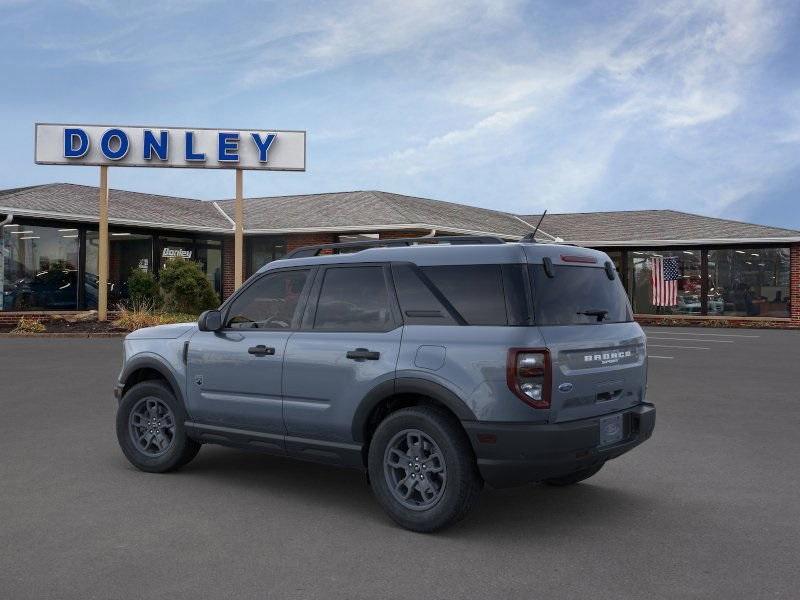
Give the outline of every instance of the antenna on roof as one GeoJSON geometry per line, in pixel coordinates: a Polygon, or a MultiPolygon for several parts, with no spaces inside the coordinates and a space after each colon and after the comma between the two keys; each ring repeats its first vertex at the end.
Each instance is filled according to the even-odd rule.
{"type": "Polygon", "coordinates": [[[528,234],[521,239],[522,242],[526,242],[535,243],[536,241],[535,236],[541,224],[547,213],[547,209],[545,209],[533,231],[533,232],[528,234]]]}

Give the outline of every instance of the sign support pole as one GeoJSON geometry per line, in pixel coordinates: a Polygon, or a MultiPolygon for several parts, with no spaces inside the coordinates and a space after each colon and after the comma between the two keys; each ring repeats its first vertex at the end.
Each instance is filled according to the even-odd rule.
{"type": "Polygon", "coordinates": [[[109,262],[109,241],[108,218],[109,199],[108,180],[108,166],[100,166],[99,207],[99,241],[98,264],[98,321],[107,321],[108,282],[109,262]]]}
{"type": "Polygon", "coordinates": [[[243,169],[236,169],[236,186],[235,209],[235,246],[234,251],[235,275],[234,279],[235,289],[238,289],[243,284],[244,245],[243,232],[244,218],[243,195],[243,169]]]}

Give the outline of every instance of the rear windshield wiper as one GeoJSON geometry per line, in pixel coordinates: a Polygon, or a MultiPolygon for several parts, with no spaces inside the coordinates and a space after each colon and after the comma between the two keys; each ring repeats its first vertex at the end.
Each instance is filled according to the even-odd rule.
{"type": "Polygon", "coordinates": [[[595,316],[598,322],[601,322],[607,315],[609,311],[602,309],[591,309],[583,311],[578,311],[578,315],[595,316]]]}

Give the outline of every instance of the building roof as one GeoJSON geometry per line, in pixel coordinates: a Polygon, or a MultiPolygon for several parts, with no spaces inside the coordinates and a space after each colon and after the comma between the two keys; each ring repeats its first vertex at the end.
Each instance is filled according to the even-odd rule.
{"type": "MultiPolygon", "coordinates": [[[[199,200],[111,189],[109,193],[109,222],[114,224],[144,226],[168,229],[179,229],[209,231],[228,231],[233,226],[212,203],[199,200]]],[[[99,191],[98,187],[63,183],[55,183],[0,191],[0,211],[13,213],[17,215],[94,222],[98,221],[98,199],[99,191]]]]}
{"type": "MultiPolygon", "coordinates": [[[[711,242],[741,243],[776,240],[800,241],[800,231],[760,225],[704,216],[671,210],[633,210],[584,213],[547,214],[542,222],[540,230],[571,243],[593,246],[614,245],[628,246],[641,244],[670,245],[711,242]]],[[[541,215],[522,215],[521,218],[534,225],[539,221],[541,215]]]]}
{"type": "MultiPolygon", "coordinates": [[[[386,230],[435,230],[439,233],[487,235],[516,239],[532,232],[541,215],[517,216],[509,213],[448,202],[378,191],[354,191],[332,193],[245,199],[245,233],[336,232],[368,232],[386,230]]],[[[716,243],[799,242],[800,231],[771,227],[668,210],[643,210],[610,212],[547,214],[537,234],[539,241],[561,240],[585,246],[620,246],[716,243]]],[[[233,230],[234,200],[215,202],[110,189],[109,218],[111,224],[195,231],[229,233],[233,230]]],[[[98,187],[63,183],[0,190],[0,212],[24,216],[87,222],[97,222],[98,187]]]]}
{"type": "MultiPolygon", "coordinates": [[[[498,235],[502,237],[517,238],[529,233],[532,228],[512,214],[448,202],[377,191],[354,191],[308,195],[254,198],[245,199],[245,227],[247,231],[269,232],[322,230],[337,231],[358,231],[388,229],[436,229],[441,232],[498,235]]],[[[224,200],[217,203],[230,218],[234,217],[234,200],[224,200]]]]}

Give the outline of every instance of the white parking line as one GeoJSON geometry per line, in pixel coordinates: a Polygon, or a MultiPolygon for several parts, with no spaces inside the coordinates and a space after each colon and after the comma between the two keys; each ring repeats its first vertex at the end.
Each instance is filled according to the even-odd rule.
{"type": "Polygon", "coordinates": [[[648,347],[671,348],[689,349],[708,350],[711,348],[707,347],[684,346],[669,345],[648,344],[648,347]]]}
{"type": "Polygon", "coordinates": [[[674,357],[670,356],[664,356],[652,355],[648,355],[648,358],[665,359],[674,359],[674,357]]]}
{"type": "Polygon", "coordinates": [[[663,337],[647,336],[647,339],[659,340],[678,341],[687,341],[696,342],[701,341],[704,343],[734,343],[734,340],[717,340],[713,339],[691,338],[683,338],[663,337]]]}
{"type": "MultiPolygon", "coordinates": [[[[695,336],[724,337],[747,338],[758,338],[761,336],[757,335],[731,334],[705,333],[681,332],[653,331],[656,333],[659,335],[668,335],[673,336],[678,335],[682,336],[686,335],[695,336]]],[[[645,330],[647,331],[651,331],[653,330],[645,330]]]]}

